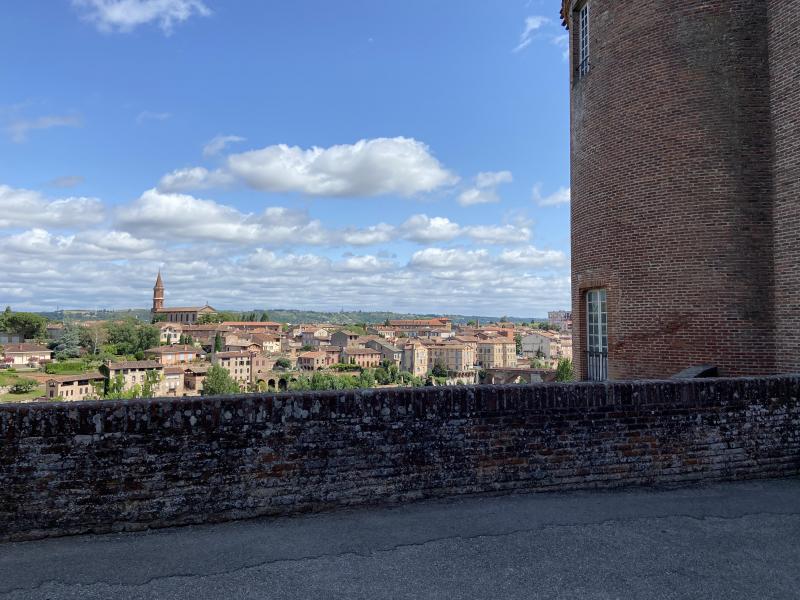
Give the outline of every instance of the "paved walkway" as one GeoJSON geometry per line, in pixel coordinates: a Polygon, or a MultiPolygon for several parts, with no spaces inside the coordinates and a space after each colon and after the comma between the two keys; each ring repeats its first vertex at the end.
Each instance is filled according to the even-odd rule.
{"type": "Polygon", "coordinates": [[[76,537],[0,545],[0,599],[184,599],[295,599],[514,598],[671,599],[800,598],[800,479],[721,484],[667,491],[638,489],[624,491],[526,495],[425,502],[394,508],[353,510],[293,518],[269,519],[126,534],[76,537]]]}

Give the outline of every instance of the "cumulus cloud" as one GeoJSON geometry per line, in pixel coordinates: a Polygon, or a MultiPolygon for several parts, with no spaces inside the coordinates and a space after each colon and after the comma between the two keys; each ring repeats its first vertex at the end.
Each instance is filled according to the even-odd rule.
{"type": "Polygon", "coordinates": [[[496,191],[497,186],[504,183],[509,183],[513,181],[513,177],[511,171],[501,171],[497,172],[482,172],[477,175],[474,182],[474,187],[466,189],[459,195],[458,202],[463,206],[468,206],[489,203],[495,203],[501,201],[496,191]]]}
{"type": "Polygon", "coordinates": [[[52,200],[48,200],[38,192],[24,189],[19,189],[0,184],[0,228],[44,226],[59,227],[76,227],[81,228],[102,221],[103,217],[103,204],[99,199],[87,197],[70,197],[52,200]]]}
{"type": "Polygon", "coordinates": [[[524,30],[520,37],[518,44],[513,50],[513,52],[518,52],[526,48],[533,40],[534,34],[543,26],[550,22],[549,18],[542,16],[528,16],[525,20],[524,30]]]}
{"type": "Polygon", "coordinates": [[[402,224],[401,229],[403,233],[403,238],[412,241],[424,243],[450,241],[461,235],[462,231],[461,227],[456,223],[445,217],[429,217],[424,214],[418,214],[412,216],[402,224]]]}
{"type": "Polygon", "coordinates": [[[6,127],[7,132],[11,140],[16,143],[21,143],[27,141],[29,133],[36,130],[44,130],[56,127],[80,127],[82,123],[81,117],[74,115],[50,115],[29,119],[25,119],[21,118],[12,120],[6,127]]]}
{"type": "Polygon", "coordinates": [[[543,196],[541,190],[541,184],[537,183],[532,190],[532,199],[537,205],[541,207],[561,205],[570,203],[570,188],[561,187],[555,192],[547,196],[543,196]]]}
{"type": "Polygon", "coordinates": [[[211,171],[203,167],[193,167],[191,168],[177,169],[163,176],[158,183],[158,189],[164,192],[186,192],[196,190],[201,190],[226,186],[233,181],[230,175],[218,169],[211,171]]]}
{"type": "Polygon", "coordinates": [[[199,199],[187,194],[168,193],[153,189],[144,192],[136,201],[119,209],[117,215],[119,225],[133,232],[154,237],[178,238],[227,242],[245,242],[257,240],[261,228],[257,223],[249,222],[249,216],[241,213],[234,208],[220,204],[212,200],[199,199]]]}
{"type": "Polygon", "coordinates": [[[207,16],[212,13],[202,0],[72,0],[73,5],[81,11],[84,19],[94,24],[99,31],[107,33],[112,32],[129,32],[141,25],[156,23],[166,35],[171,34],[175,25],[183,22],[196,15],[201,16],[207,16]]]}
{"type": "Polygon", "coordinates": [[[210,157],[218,154],[225,149],[228,144],[246,141],[244,137],[233,135],[218,135],[211,139],[203,148],[203,156],[210,157]]]}
{"type": "Polygon", "coordinates": [[[363,139],[353,144],[334,145],[328,148],[313,147],[308,149],[282,144],[228,156],[227,169],[254,189],[272,192],[297,192],[308,196],[353,197],[367,197],[391,194],[407,197],[456,183],[458,178],[442,166],[425,144],[409,137],[363,139]]]}
{"type": "Polygon", "coordinates": [[[540,250],[532,246],[509,250],[504,250],[499,256],[499,260],[508,265],[527,267],[563,267],[567,266],[567,257],[563,252],[554,250],[540,250]]]}

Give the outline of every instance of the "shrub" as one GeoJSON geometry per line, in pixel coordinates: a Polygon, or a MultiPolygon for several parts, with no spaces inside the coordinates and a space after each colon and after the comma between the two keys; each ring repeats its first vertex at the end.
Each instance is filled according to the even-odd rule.
{"type": "Polygon", "coordinates": [[[15,394],[23,394],[31,392],[36,389],[38,385],[37,381],[27,378],[21,378],[15,383],[10,387],[10,393],[15,394]]]}

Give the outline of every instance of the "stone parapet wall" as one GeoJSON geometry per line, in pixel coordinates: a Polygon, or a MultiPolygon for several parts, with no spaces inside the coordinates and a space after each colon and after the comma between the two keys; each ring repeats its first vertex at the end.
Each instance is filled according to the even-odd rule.
{"type": "Polygon", "coordinates": [[[602,488],[631,485],[682,484],[696,481],[800,475],[800,375],[759,378],[394,389],[252,395],[229,397],[0,405],[0,540],[10,540],[89,532],[109,532],[272,515],[474,493],[602,488]]]}

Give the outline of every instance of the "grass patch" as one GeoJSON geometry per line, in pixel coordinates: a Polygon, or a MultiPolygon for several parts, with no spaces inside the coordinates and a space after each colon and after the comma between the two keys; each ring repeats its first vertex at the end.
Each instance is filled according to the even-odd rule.
{"type": "Polygon", "coordinates": [[[11,403],[29,400],[45,395],[45,385],[38,385],[35,389],[29,392],[22,394],[0,393],[0,403],[11,403]]]}

